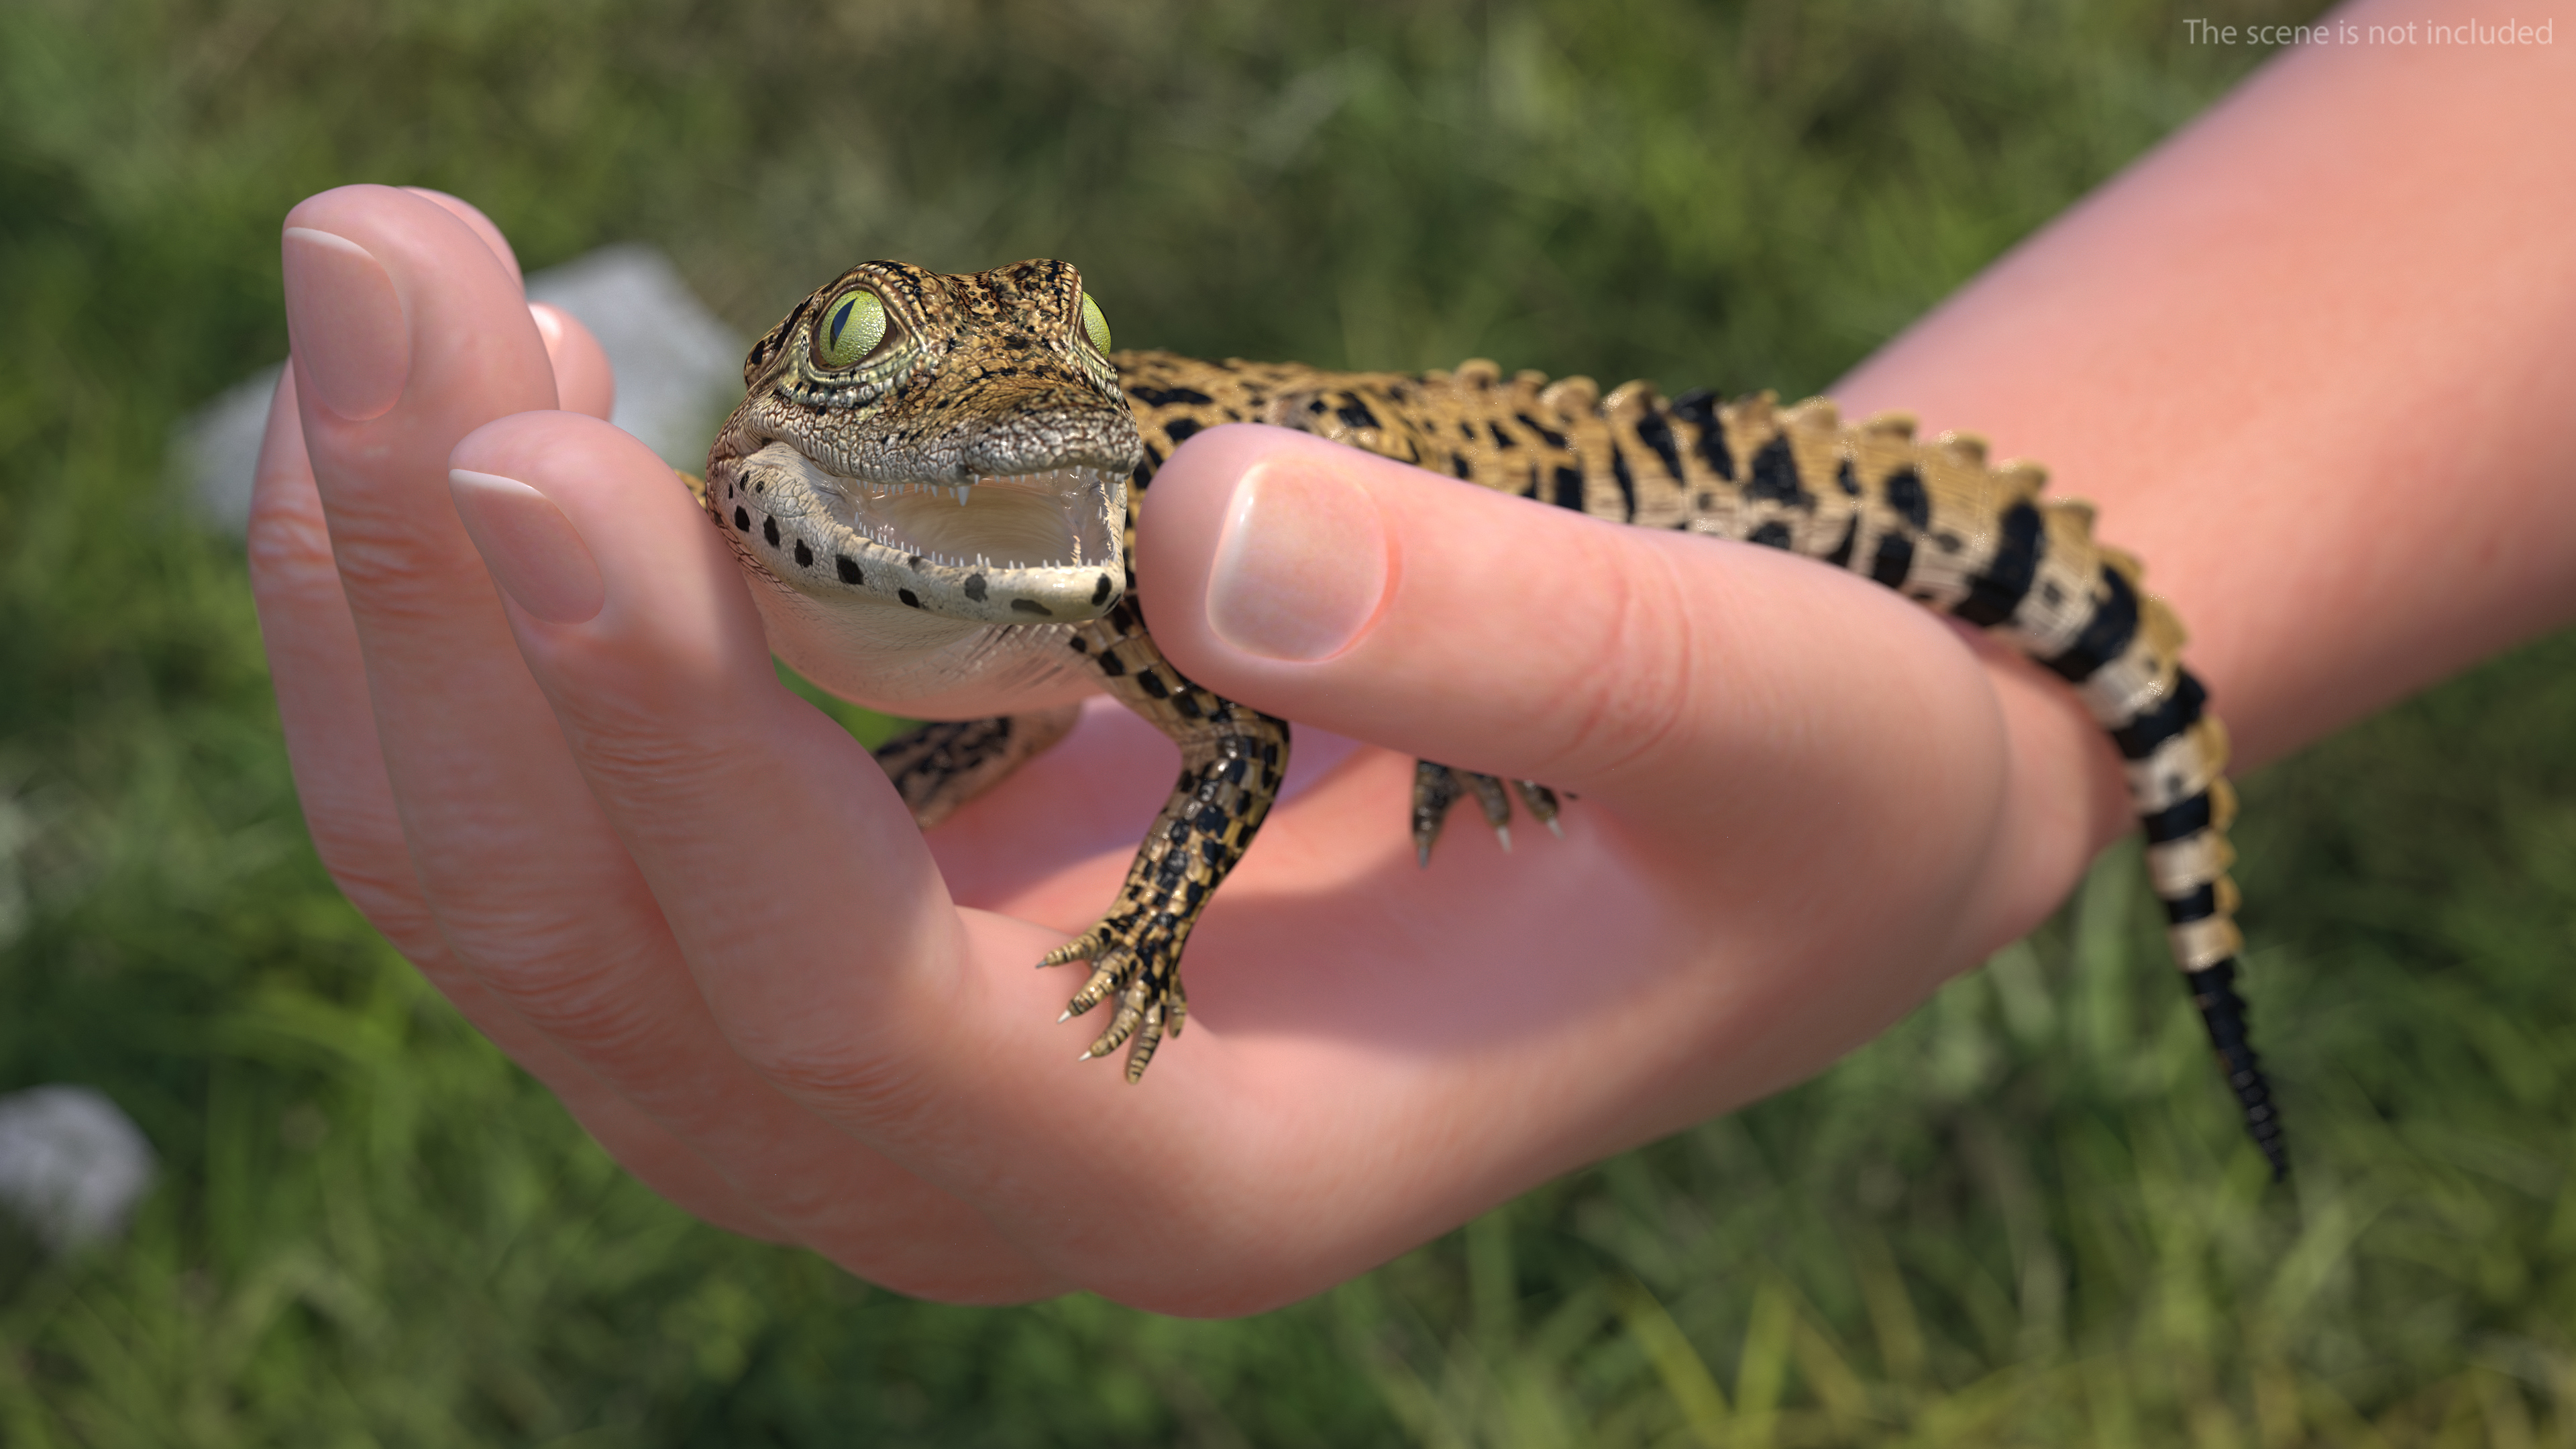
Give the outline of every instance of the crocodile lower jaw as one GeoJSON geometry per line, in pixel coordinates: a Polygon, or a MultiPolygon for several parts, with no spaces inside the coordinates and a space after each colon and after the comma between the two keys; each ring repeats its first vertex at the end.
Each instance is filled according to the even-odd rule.
{"type": "Polygon", "coordinates": [[[1103,615],[1124,589],[1125,478],[1089,466],[962,484],[944,481],[862,480],[828,472],[785,442],[772,442],[742,460],[736,477],[750,507],[733,518],[742,545],[779,579],[825,603],[893,604],[964,621],[1028,624],[1078,622],[1103,615]]]}

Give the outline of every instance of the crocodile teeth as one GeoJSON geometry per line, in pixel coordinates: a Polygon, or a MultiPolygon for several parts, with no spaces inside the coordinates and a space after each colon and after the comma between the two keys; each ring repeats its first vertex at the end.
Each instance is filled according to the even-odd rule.
{"type": "MultiPolygon", "coordinates": [[[[1116,502],[1123,480],[1097,467],[1075,466],[957,481],[954,477],[861,479],[832,474],[782,442],[772,444],[759,455],[766,465],[791,472],[795,483],[836,523],[873,548],[940,563],[944,567],[1047,569],[1084,565],[1114,556],[1121,522],[1116,502]]],[[[771,483],[773,491],[791,480],[781,479],[771,483]]]]}

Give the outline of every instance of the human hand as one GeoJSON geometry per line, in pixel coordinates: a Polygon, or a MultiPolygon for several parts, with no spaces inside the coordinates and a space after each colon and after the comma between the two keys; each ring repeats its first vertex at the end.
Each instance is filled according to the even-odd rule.
{"type": "Polygon", "coordinates": [[[1869,583],[1766,550],[1599,524],[1269,429],[1217,429],[1175,454],[1149,495],[1139,561],[1148,620],[1175,663],[1232,698],[1388,747],[1359,749],[1283,803],[1190,946],[1191,1029],[1139,1087],[1074,1060],[1091,1033],[1054,1022],[1077,977],[1029,969],[1109,899],[1172,771],[1169,744],[1123,712],[1095,709],[1069,740],[923,840],[866,751],[777,683],[740,571],[699,511],[640,443],[555,401],[603,395],[568,330],[552,363],[489,224],[404,191],[352,186],[297,206],[284,245],[295,364],[272,417],[253,520],[254,576],[300,792],[323,859],[368,917],[639,1177],[711,1222],[821,1251],[860,1276],[924,1296],[993,1302],[1082,1287],[1170,1313],[1250,1312],[1328,1287],[1553,1174],[1746,1101],[1816,1071],[2049,910],[2125,813],[2107,750],[2064,689],[1869,583]],[[1510,856],[1462,819],[1425,873],[1413,867],[1405,806],[1413,754],[1573,790],[1562,842],[1528,839],[1510,856]]]}

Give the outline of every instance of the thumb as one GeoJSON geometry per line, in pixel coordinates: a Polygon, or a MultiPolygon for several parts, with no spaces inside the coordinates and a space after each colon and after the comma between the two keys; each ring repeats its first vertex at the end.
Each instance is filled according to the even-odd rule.
{"type": "Polygon", "coordinates": [[[1881,586],[1782,552],[1708,537],[1615,525],[1450,479],[1284,429],[1237,425],[1207,430],[1178,449],[1152,482],[1137,543],[1141,601],[1163,652],[1199,683],[1262,709],[1453,766],[1566,788],[1615,806],[1636,825],[1708,830],[1713,812],[1739,826],[1825,803],[1866,819],[1945,801],[1951,830],[1991,810],[2004,756],[1993,691],[1973,654],[1946,624],[1881,586]]]}

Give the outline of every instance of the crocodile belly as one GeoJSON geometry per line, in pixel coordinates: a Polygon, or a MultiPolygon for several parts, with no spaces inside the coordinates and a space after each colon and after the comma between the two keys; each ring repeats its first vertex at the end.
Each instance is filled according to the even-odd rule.
{"type": "Polygon", "coordinates": [[[770,575],[770,586],[753,590],[772,652],[821,688],[861,706],[916,719],[964,720],[1053,708],[1100,691],[1099,675],[1072,646],[1073,624],[1000,625],[952,619],[900,607],[855,607],[845,595],[828,607],[770,575]]]}

